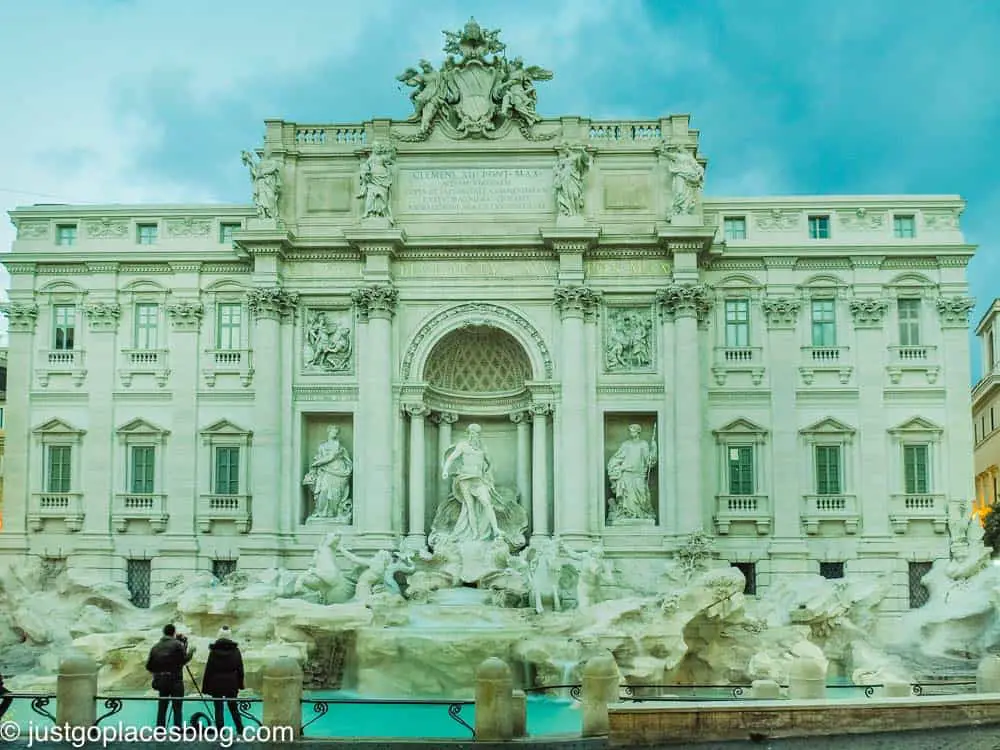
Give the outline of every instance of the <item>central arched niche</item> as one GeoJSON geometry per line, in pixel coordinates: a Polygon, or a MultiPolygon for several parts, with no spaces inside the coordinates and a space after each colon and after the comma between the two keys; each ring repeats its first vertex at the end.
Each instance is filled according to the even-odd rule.
{"type": "Polygon", "coordinates": [[[459,397],[466,400],[509,398],[526,393],[526,383],[531,379],[532,371],[530,360],[519,342],[510,334],[499,328],[486,325],[468,325],[448,333],[435,344],[427,359],[423,379],[429,389],[445,397],[459,397]]]}

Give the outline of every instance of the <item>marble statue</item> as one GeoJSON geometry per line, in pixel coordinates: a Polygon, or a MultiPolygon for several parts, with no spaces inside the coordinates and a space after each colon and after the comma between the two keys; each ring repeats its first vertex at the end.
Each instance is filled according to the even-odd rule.
{"type": "Polygon", "coordinates": [[[390,191],[393,180],[393,166],[395,162],[396,153],[393,146],[384,142],[376,142],[373,147],[370,154],[362,166],[360,177],[360,188],[357,197],[364,199],[362,218],[382,218],[393,222],[390,206],[390,191]]]}
{"type": "Polygon", "coordinates": [[[354,593],[354,586],[341,569],[336,560],[336,553],[341,548],[341,536],[337,533],[330,533],[323,540],[314,552],[309,568],[297,577],[295,584],[295,594],[309,600],[326,605],[347,602],[354,593]]]}
{"type": "Polygon", "coordinates": [[[652,363],[651,343],[652,319],[648,311],[626,309],[610,313],[608,317],[607,336],[605,347],[605,363],[607,371],[622,371],[639,370],[651,367],[652,363]]]}
{"type": "Polygon", "coordinates": [[[493,477],[491,461],[481,438],[481,427],[477,424],[469,424],[465,439],[448,449],[442,469],[442,479],[447,480],[452,476],[451,470],[457,461],[458,467],[453,478],[452,493],[462,506],[452,531],[452,537],[463,540],[486,540],[503,537],[494,507],[497,494],[493,477]]]}
{"type": "Polygon", "coordinates": [[[608,521],[612,524],[623,521],[646,520],[655,520],[655,511],[652,505],[649,483],[650,470],[657,463],[657,448],[655,430],[650,442],[640,438],[642,427],[636,423],[628,426],[629,438],[622,442],[618,449],[608,462],[607,471],[611,485],[613,496],[609,501],[608,521]]]}
{"type": "MultiPolygon", "coordinates": [[[[386,590],[386,578],[390,576],[389,568],[393,561],[393,554],[387,550],[380,550],[368,559],[362,558],[341,545],[339,551],[349,561],[363,569],[357,579],[354,595],[354,601],[366,605],[371,604],[373,596],[386,590]]],[[[397,584],[393,593],[399,593],[399,588],[397,584]]]]}
{"type": "Polygon", "coordinates": [[[281,164],[266,151],[262,157],[256,158],[252,152],[244,150],[242,154],[242,163],[249,168],[253,186],[253,203],[259,219],[278,219],[278,204],[282,187],[281,164]]]}
{"type": "Polygon", "coordinates": [[[346,448],[339,439],[340,427],[330,426],[327,431],[327,438],[319,447],[303,480],[303,485],[310,487],[313,495],[313,509],[307,521],[331,521],[335,523],[351,523],[353,514],[353,502],[351,498],[351,478],[353,471],[353,463],[346,448]]]}
{"type": "Polygon", "coordinates": [[[664,151],[671,177],[672,187],[672,197],[671,216],[682,216],[695,214],[697,208],[699,196],[704,180],[705,171],[688,149],[677,146],[668,146],[664,151]]]}
{"type": "Polygon", "coordinates": [[[584,178],[586,173],[591,165],[592,160],[585,147],[577,145],[564,145],[559,148],[558,159],[553,172],[553,182],[558,214],[562,216],[578,216],[583,213],[584,205],[584,178]]]}
{"type": "Polygon", "coordinates": [[[603,587],[613,582],[614,571],[611,562],[606,559],[603,542],[599,540],[587,550],[578,552],[564,546],[561,547],[562,553],[571,560],[578,573],[577,586],[577,609],[584,609],[592,606],[603,600],[603,587]]]}
{"type": "Polygon", "coordinates": [[[441,122],[449,137],[460,138],[471,136],[497,137],[510,125],[517,125],[526,135],[541,118],[536,112],[537,96],[534,81],[552,79],[552,72],[537,66],[526,66],[520,57],[508,60],[503,54],[505,46],[499,39],[499,30],[483,29],[473,18],[459,32],[444,31],[446,60],[437,71],[427,59],[421,59],[416,67],[407,68],[396,79],[413,90],[410,95],[415,110],[408,121],[420,124],[415,135],[396,133],[398,140],[425,140],[436,123],[441,122]]]}
{"type": "Polygon", "coordinates": [[[527,565],[528,584],[533,605],[537,614],[545,612],[543,603],[546,599],[550,600],[554,611],[562,610],[559,588],[562,569],[561,557],[564,550],[561,540],[541,537],[532,540],[532,545],[525,550],[524,558],[527,565]]]}
{"type": "Polygon", "coordinates": [[[349,370],[352,352],[351,330],[337,321],[331,321],[325,311],[316,311],[306,325],[304,351],[306,366],[326,372],[343,372],[349,370]]]}

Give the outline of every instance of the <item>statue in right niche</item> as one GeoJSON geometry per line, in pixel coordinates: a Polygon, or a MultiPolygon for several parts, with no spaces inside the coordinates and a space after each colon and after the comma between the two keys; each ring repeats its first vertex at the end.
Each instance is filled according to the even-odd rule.
{"type": "Polygon", "coordinates": [[[629,437],[621,443],[617,451],[608,462],[607,471],[613,496],[609,499],[608,520],[609,524],[640,520],[655,520],[656,515],[652,503],[650,488],[650,471],[657,461],[656,429],[654,424],[652,439],[648,441],[641,437],[642,427],[637,424],[631,424],[628,429],[629,437]]]}

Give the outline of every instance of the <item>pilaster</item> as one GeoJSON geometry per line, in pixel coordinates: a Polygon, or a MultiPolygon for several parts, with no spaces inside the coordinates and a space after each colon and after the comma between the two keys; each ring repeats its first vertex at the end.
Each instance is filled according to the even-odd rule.
{"type": "Polygon", "coordinates": [[[974,496],[974,477],[975,473],[973,437],[971,419],[971,392],[969,386],[971,378],[968,351],[969,322],[968,317],[975,304],[975,299],[964,295],[940,296],[936,301],[941,327],[946,421],[944,429],[946,457],[942,464],[945,474],[944,480],[948,489],[948,502],[961,501],[968,504],[974,496]]]}

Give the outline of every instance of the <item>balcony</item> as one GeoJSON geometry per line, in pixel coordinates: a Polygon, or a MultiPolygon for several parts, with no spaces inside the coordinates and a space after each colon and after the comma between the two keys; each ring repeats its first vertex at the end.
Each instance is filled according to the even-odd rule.
{"type": "Polygon", "coordinates": [[[252,382],[254,373],[251,349],[210,349],[202,352],[202,373],[207,387],[214,388],[219,375],[238,377],[241,385],[247,388],[252,382]]]}
{"type": "Polygon", "coordinates": [[[765,369],[762,360],[762,349],[758,347],[716,347],[712,373],[718,386],[724,386],[730,374],[744,374],[744,378],[748,376],[753,385],[761,385],[765,369]]]}
{"type": "Polygon", "coordinates": [[[79,388],[85,380],[86,375],[85,360],[85,354],[83,350],[74,349],[70,350],[44,350],[37,352],[38,359],[36,370],[40,387],[44,388],[48,387],[52,375],[66,375],[71,377],[74,385],[79,388]]]}
{"type": "Polygon", "coordinates": [[[252,520],[251,507],[251,497],[247,495],[229,495],[208,494],[200,496],[198,511],[198,530],[203,533],[210,533],[215,522],[234,522],[239,533],[244,534],[249,532],[252,520]]]}
{"type": "Polygon", "coordinates": [[[112,523],[117,531],[121,533],[126,531],[130,522],[135,521],[148,521],[153,532],[160,533],[165,531],[169,517],[166,504],[166,494],[137,494],[129,493],[115,495],[114,506],[112,513],[112,523]]]}
{"type": "Polygon", "coordinates": [[[42,531],[45,520],[60,520],[64,521],[67,531],[76,532],[81,530],[84,517],[82,502],[82,493],[74,492],[66,493],[32,493],[30,507],[27,520],[29,528],[36,533],[42,531]]]}
{"type": "Polygon", "coordinates": [[[817,375],[835,377],[841,386],[849,383],[853,367],[849,360],[849,347],[829,346],[827,347],[801,347],[801,363],[799,370],[802,381],[806,386],[811,385],[815,382],[817,375]]]}
{"type": "Polygon", "coordinates": [[[940,534],[947,533],[947,510],[944,494],[922,493],[908,493],[906,494],[893,494],[890,499],[890,523],[894,532],[899,534],[906,533],[910,521],[927,521],[931,523],[935,532],[940,534]]]}
{"type": "Polygon", "coordinates": [[[905,373],[914,373],[918,375],[923,375],[927,383],[933,385],[937,381],[940,370],[939,358],[936,347],[924,345],[913,345],[911,346],[889,346],[890,357],[887,369],[891,384],[896,385],[901,384],[905,373]]]}
{"type": "Polygon", "coordinates": [[[731,523],[754,523],[758,535],[765,535],[770,532],[772,520],[769,497],[765,495],[716,495],[716,505],[715,522],[717,530],[720,535],[729,535],[731,523]]]}
{"type": "Polygon", "coordinates": [[[139,375],[150,375],[154,377],[159,387],[165,387],[170,373],[168,362],[168,349],[122,349],[119,373],[123,387],[131,387],[134,376],[139,375]]]}
{"type": "Polygon", "coordinates": [[[804,495],[805,507],[802,512],[802,522],[807,535],[814,535],[818,533],[821,521],[842,523],[846,534],[857,534],[860,522],[856,495],[842,495],[804,495]]]}

